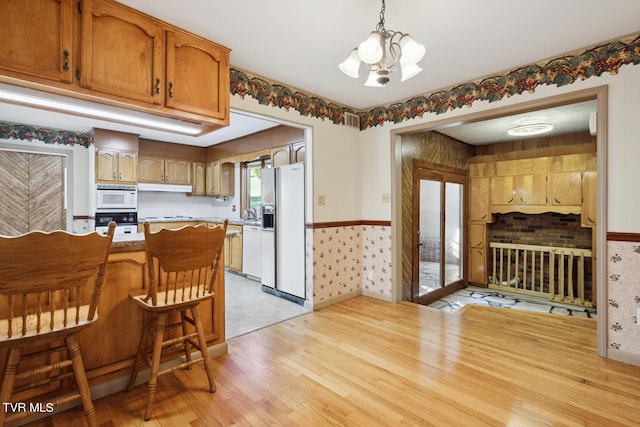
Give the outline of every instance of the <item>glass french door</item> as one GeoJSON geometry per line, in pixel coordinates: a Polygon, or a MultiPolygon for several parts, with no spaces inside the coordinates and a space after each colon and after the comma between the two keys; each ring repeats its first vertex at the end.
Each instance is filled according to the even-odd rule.
{"type": "Polygon", "coordinates": [[[462,287],[464,278],[463,257],[463,239],[464,189],[465,175],[460,173],[414,167],[413,213],[413,252],[412,256],[413,301],[422,304],[429,304],[447,294],[462,287]]]}

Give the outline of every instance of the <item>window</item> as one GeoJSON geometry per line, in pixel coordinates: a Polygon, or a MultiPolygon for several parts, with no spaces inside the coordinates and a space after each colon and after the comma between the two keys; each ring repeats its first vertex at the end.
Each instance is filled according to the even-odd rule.
{"type": "Polygon", "coordinates": [[[259,216],[261,205],[261,169],[270,166],[270,159],[266,158],[242,163],[242,173],[241,192],[242,196],[241,205],[241,209],[255,209],[255,211],[259,216]]]}

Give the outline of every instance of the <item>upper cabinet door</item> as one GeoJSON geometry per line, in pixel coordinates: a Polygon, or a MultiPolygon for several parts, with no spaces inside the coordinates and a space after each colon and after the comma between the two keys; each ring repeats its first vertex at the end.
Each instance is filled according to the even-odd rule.
{"type": "Polygon", "coordinates": [[[81,85],[92,90],[150,104],[162,105],[164,101],[164,59],[165,31],[158,22],[123,6],[104,0],[83,0],[81,50],[82,48],[81,85]]]}
{"type": "Polygon", "coordinates": [[[4,34],[0,39],[0,68],[21,74],[28,79],[32,77],[42,78],[59,82],[68,83],[72,82],[73,70],[72,57],[73,41],[73,9],[75,2],[71,0],[1,0],[0,5],[0,26],[4,34]]]}
{"type": "Polygon", "coordinates": [[[219,119],[228,119],[229,109],[230,74],[229,67],[229,49],[180,31],[167,31],[166,67],[167,73],[165,103],[167,107],[186,112],[219,119]]]}

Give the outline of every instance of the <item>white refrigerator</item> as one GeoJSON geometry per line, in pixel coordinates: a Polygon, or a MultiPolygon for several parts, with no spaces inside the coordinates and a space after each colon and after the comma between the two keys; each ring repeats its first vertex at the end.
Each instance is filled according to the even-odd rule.
{"type": "Polygon", "coordinates": [[[285,298],[291,299],[302,304],[305,298],[305,256],[304,191],[305,187],[304,166],[303,162],[294,164],[262,169],[261,181],[262,211],[262,231],[261,236],[262,258],[262,269],[261,279],[264,290],[285,298]]]}

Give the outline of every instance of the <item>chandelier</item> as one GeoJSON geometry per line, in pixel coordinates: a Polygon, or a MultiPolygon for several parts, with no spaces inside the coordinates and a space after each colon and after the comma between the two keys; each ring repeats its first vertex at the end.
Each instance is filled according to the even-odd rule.
{"type": "Polygon", "coordinates": [[[369,76],[364,86],[383,87],[390,81],[389,74],[399,67],[402,75],[401,81],[406,81],[423,70],[417,64],[423,57],[425,53],[425,46],[418,43],[408,34],[396,31],[386,30],[384,25],[385,1],[382,0],[382,7],[380,13],[380,18],[375,31],[371,32],[370,36],[353,50],[347,59],[338,66],[348,77],[358,78],[361,61],[365,63],[369,71],[369,76]]]}

